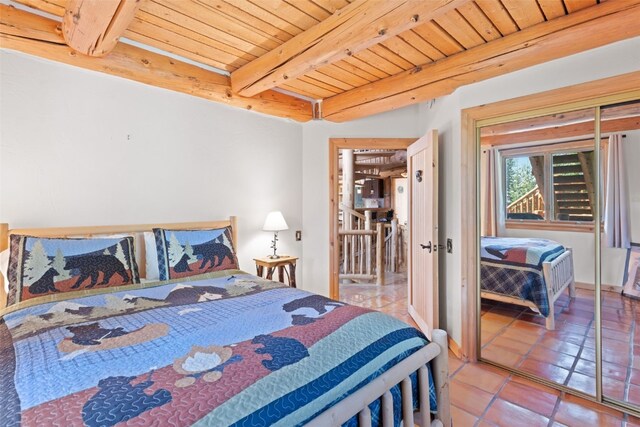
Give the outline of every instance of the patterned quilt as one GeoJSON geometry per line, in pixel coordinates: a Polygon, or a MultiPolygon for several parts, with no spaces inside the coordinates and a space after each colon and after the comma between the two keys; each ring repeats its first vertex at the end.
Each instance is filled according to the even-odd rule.
{"type": "MultiPolygon", "coordinates": [[[[234,270],[150,284],[54,295],[29,300],[0,312],[0,426],[27,425],[94,426],[129,425],[291,426],[303,424],[355,391],[425,345],[427,341],[419,331],[396,319],[378,312],[349,305],[234,270]]],[[[380,401],[370,405],[376,423],[379,417],[380,401]]],[[[397,388],[392,392],[399,414],[400,400],[397,388]]],[[[435,409],[435,390],[430,384],[431,407],[435,409]]]]}
{"type": "Polygon", "coordinates": [[[551,261],[561,255],[566,249],[558,243],[549,240],[533,238],[517,238],[481,237],[481,287],[483,291],[514,297],[524,300],[533,302],[544,317],[549,315],[550,305],[543,273],[543,263],[551,261]]]}

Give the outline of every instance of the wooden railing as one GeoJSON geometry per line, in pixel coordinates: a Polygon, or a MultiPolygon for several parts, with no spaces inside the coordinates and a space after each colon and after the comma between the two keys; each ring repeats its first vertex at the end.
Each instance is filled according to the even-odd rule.
{"type": "Polygon", "coordinates": [[[404,251],[404,242],[405,236],[402,229],[399,225],[397,219],[393,219],[390,223],[385,224],[385,270],[391,272],[399,272],[404,264],[405,260],[404,251]]]}
{"type": "Polygon", "coordinates": [[[365,224],[366,220],[366,216],[340,203],[340,211],[342,215],[341,223],[343,229],[353,229],[358,230],[367,229],[365,224]]]}
{"type": "Polygon", "coordinates": [[[340,257],[340,271],[339,278],[346,280],[357,280],[373,282],[379,285],[384,284],[385,271],[397,272],[405,262],[403,253],[404,239],[403,230],[399,227],[396,218],[390,223],[372,223],[372,211],[367,210],[362,214],[341,204],[340,206],[342,216],[341,227],[339,231],[340,257]]]}
{"type": "Polygon", "coordinates": [[[530,191],[507,206],[507,213],[537,213],[544,212],[544,197],[537,186],[530,191]]]}
{"type": "Polygon", "coordinates": [[[382,224],[377,224],[376,230],[340,230],[339,235],[341,243],[342,261],[340,279],[344,279],[374,281],[378,284],[384,284],[384,269],[383,265],[384,249],[384,237],[382,224]]]}

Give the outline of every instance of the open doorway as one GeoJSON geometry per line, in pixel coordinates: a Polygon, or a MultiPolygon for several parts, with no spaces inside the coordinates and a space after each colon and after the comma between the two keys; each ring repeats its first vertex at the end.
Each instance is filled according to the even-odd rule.
{"type": "Polygon", "coordinates": [[[407,163],[406,148],[416,139],[331,139],[330,146],[331,225],[331,268],[332,274],[331,297],[356,305],[383,311],[408,322],[414,323],[407,311],[407,258],[408,240],[407,217],[408,207],[407,184],[407,163]]]}

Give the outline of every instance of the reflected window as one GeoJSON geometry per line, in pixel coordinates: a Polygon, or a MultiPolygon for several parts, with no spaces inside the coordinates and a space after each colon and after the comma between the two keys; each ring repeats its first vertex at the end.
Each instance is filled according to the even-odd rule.
{"type": "Polygon", "coordinates": [[[576,142],[550,144],[514,150],[503,150],[501,154],[503,161],[503,196],[506,221],[518,221],[569,222],[576,224],[593,222],[595,203],[594,170],[595,154],[593,148],[593,141],[585,140],[576,142]]]}
{"type": "Polygon", "coordinates": [[[593,205],[595,194],[593,179],[594,150],[588,151],[578,151],[552,154],[553,164],[553,191],[555,220],[560,221],[585,222],[593,221],[593,205]]]}
{"type": "Polygon", "coordinates": [[[545,161],[544,156],[538,155],[524,156],[510,157],[505,159],[505,183],[506,219],[523,220],[544,220],[546,217],[544,195],[544,179],[545,161]]]}

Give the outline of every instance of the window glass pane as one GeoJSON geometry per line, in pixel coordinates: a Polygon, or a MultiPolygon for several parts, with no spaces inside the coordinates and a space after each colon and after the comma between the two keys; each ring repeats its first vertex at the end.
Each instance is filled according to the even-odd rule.
{"type": "Polygon", "coordinates": [[[538,155],[526,156],[510,157],[505,159],[505,184],[506,218],[516,220],[544,220],[546,215],[545,211],[544,192],[544,156],[538,155]]]}
{"type": "Polygon", "coordinates": [[[594,198],[595,194],[593,177],[594,151],[572,151],[553,154],[553,176],[554,210],[555,219],[559,221],[584,222],[593,221],[594,198]]]}

